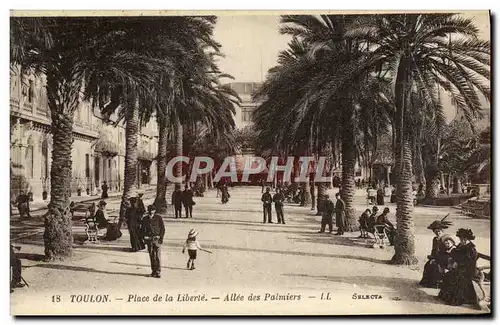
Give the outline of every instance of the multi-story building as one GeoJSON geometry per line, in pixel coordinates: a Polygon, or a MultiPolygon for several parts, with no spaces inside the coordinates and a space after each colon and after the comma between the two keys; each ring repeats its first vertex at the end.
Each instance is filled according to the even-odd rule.
{"type": "Polygon", "coordinates": [[[241,129],[252,124],[252,115],[253,111],[258,107],[258,103],[254,102],[251,97],[252,93],[258,89],[261,85],[261,83],[251,82],[235,82],[229,84],[232,90],[234,90],[240,97],[242,101],[239,108],[238,106],[235,107],[236,113],[234,117],[235,123],[237,128],[241,129]]]}
{"type": "MultiPolygon", "coordinates": [[[[257,107],[259,103],[253,101],[251,97],[252,93],[258,89],[261,85],[261,83],[251,82],[235,82],[228,85],[238,94],[242,101],[240,106],[235,106],[235,112],[234,119],[236,127],[240,131],[252,125],[252,114],[257,107]]],[[[254,156],[254,148],[247,146],[243,146],[240,152],[237,153],[235,157],[236,161],[236,167],[239,174],[241,174],[246,165],[250,163],[249,157],[254,156]]],[[[252,130],[245,130],[248,131],[252,130]]]]}
{"type": "MultiPolygon", "coordinates": [[[[11,195],[15,196],[22,190],[32,193],[34,200],[39,200],[50,195],[50,176],[52,149],[51,120],[45,88],[45,77],[23,76],[11,71],[10,86],[10,102],[11,136],[10,146],[11,162],[11,195]]],[[[102,183],[106,181],[111,191],[121,191],[123,181],[125,146],[125,130],[122,124],[115,127],[103,121],[100,116],[99,109],[93,109],[89,102],[82,101],[75,113],[73,131],[74,139],[72,151],[72,179],[71,192],[75,196],[80,188],[82,195],[99,192],[102,183]]],[[[152,184],[156,184],[156,168],[154,160],[157,154],[157,146],[158,142],[156,124],[154,117],[141,131],[139,141],[139,158],[137,183],[138,187],[152,184]]]]}

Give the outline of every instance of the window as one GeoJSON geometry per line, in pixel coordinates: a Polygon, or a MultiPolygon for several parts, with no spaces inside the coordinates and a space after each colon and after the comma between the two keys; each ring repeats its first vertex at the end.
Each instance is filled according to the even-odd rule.
{"type": "Polygon", "coordinates": [[[85,154],[85,176],[86,178],[90,178],[90,158],[89,154],[85,154]]]}
{"type": "Polygon", "coordinates": [[[45,139],[42,144],[42,160],[43,160],[41,165],[42,169],[41,176],[42,174],[42,179],[44,179],[48,178],[49,165],[48,152],[48,144],[46,139],[45,139]]]}
{"type": "Polygon", "coordinates": [[[252,118],[251,120],[253,109],[252,107],[243,107],[242,110],[242,121],[245,122],[251,122],[252,118]]]}
{"type": "Polygon", "coordinates": [[[27,178],[33,178],[33,146],[30,145],[26,147],[25,157],[26,175],[27,178]]]}
{"type": "Polygon", "coordinates": [[[33,80],[29,80],[28,98],[28,100],[31,104],[33,102],[34,96],[34,82],[33,80]]]}

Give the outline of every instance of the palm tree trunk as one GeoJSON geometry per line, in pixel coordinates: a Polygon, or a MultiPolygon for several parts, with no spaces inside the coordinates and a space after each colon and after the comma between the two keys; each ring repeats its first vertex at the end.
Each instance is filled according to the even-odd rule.
{"type": "Polygon", "coordinates": [[[120,216],[118,226],[120,228],[125,219],[126,205],[125,205],[129,198],[132,191],[136,185],[138,158],[138,153],[137,146],[138,142],[139,120],[139,99],[134,97],[132,107],[127,108],[125,133],[126,141],[125,163],[124,170],[124,182],[122,198],[120,209],[120,216]]]}
{"type": "Polygon", "coordinates": [[[456,173],[453,180],[453,193],[458,194],[456,193],[460,193],[461,189],[461,181],[458,175],[456,173]]]}
{"type": "Polygon", "coordinates": [[[439,193],[440,185],[440,181],[439,172],[437,166],[433,165],[426,168],[425,175],[425,185],[426,183],[425,192],[425,199],[427,200],[431,200],[437,198],[439,193]]]}
{"type": "Polygon", "coordinates": [[[317,211],[317,215],[321,215],[323,211],[324,203],[326,199],[327,190],[328,186],[328,183],[323,182],[319,182],[317,186],[317,207],[316,205],[317,211]]]}
{"type": "Polygon", "coordinates": [[[305,182],[302,183],[302,195],[301,202],[300,206],[307,206],[310,202],[311,198],[310,197],[310,186],[309,177],[307,177],[305,182]]]}
{"type": "Polygon", "coordinates": [[[168,134],[167,130],[166,119],[163,117],[158,116],[157,120],[159,132],[158,146],[157,165],[157,173],[158,177],[156,194],[155,203],[156,208],[159,213],[166,213],[166,191],[167,185],[166,180],[167,148],[168,134]]]}
{"type": "Polygon", "coordinates": [[[396,163],[400,167],[397,177],[397,207],[396,211],[397,221],[397,228],[395,242],[395,254],[390,261],[394,264],[416,264],[417,260],[415,256],[415,237],[414,239],[415,228],[412,216],[413,203],[413,199],[411,155],[411,145],[407,139],[403,144],[401,154],[397,154],[396,163]]]}
{"type": "Polygon", "coordinates": [[[395,153],[395,168],[397,183],[396,187],[397,203],[396,215],[397,223],[397,229],[394,243],[395,253],[390,262],[396,264],[414,265],[419,261],[415,256],[415,227],[411,213],[413,208],[412,167],[412,161],[411,142],[407,131],[408,123],[404,120],[408,112],[407,107],[408,107],[411,89],[411,60],[408,54],[403,54],[400,59],[395,86],[395,94],[396,110],[394,147],[395,153]]]}
{"type": "MultiPolygon", "coordinates": [[[[176,153],[179,158],[183,155],[183,127],[179,119],[177,119],[176,124],[176,153]]],[[[181,177],[182,175],[182,166],[183,166],[181,162],[178,162],[176,166],[176,177],[181,177]]],[[[178,184],[182,189],[182,181],[179,181],[178,184]]]]}
{"type": "Polygon", "coordinates": [[[316,185],[315,187],[315,182],[313,179],[311,186],[310,185],[311,202],[311,210],[314,210],[316,206],[316,198],[315,191],[316,185]]]}
{"type": "Polygon", "coordinates": [[[50,202],[48,206],[48,211],[45,217],[44,248],[46,260],[62,259],[71,257],[73,240],[71,215],[69,210],[71,191],[72,160],[71,155],[73,140],[73,122],[74,112],[78,105],[79,93],[82,84],[73,81],[72,73],[68,79],[61,75],[61,69],[48,69],[47,74],[47,95],[52,121],[51,128],[53,143],[51,174],[50,202]]]}
{"type": "Polygon", "coordinates": [[[353,117],[354,110],[348,107],[344,112],[344,118],[342,130],[342,144],[341,148],[342,152],[342,175],[341,196],[345,203],[346,231],[349,232],[357,231],[358,229],[354,206],[355,182],[356,147],[353,145],[355,141],[355,131],[353,117]]]}

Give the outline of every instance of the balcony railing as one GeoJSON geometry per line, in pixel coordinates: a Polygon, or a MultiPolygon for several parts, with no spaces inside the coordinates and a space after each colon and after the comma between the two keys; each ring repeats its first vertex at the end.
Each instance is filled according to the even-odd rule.
{"type": "Polygon", "coordinates": [[[33,113],[33,104],[29,102],[24,102],[23,105],[23,110],[28,112],[33,113]]]}
{"type": "Polygon", "coordinates": [[[11,97],[10,99],[10,103],[11,109],[18,110],[20,109],[20,102],[18,98],[13,98],[11,97]]]}

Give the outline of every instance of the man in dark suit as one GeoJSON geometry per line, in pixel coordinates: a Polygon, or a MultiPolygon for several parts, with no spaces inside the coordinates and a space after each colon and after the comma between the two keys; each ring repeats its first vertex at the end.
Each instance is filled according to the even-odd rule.
{"type": "Polygon", "coordinates": [[[181,218],[182,216],[182,203],[183,199],[182,198],[182,194],[183,194],[180,188],[180,185],[176,184],[175,189],[175,190],[172,194],[172,205],[174,206],[175,212],[175,218],[181,218]]]}
{"type": "Polygon", "coordinates": [[[184,206],[186,214],[186,218],[190,217],[191,218],[192,218],[193,204],[193,191],[188,187],[187,183],[184,190],[182,194],[182,202],[184,206]]]}
{"type": "Polygon", "coordinates": [[[263,203],[263,223],[266,223],[266,214],[268,223],[273,223],[272,220],[272,205],[271,207],[272,202],[272,198],[270,193],[270,189],[271,188],[267,187],[266,192],[262,195],[261,200],[263,203]]]}
{"type": "Polygon", "coordinates": [[[275,208],[277,216],[278,224],[283,223],[281,224],[285,224],[283,209],[284,196],[282,193],[281,188],[279,188],[278,187],[276,195],[275,193],[273,197],[273,201],[275,204],[275,208]]]}
{"type": "Polygon", "coordinates": [[[330,199],[328,195],[325,195],[324,205],[322,209],[322,215],[321,228],[319,232],[324,234],[325,230],[327,224],[329,228],[329,232],[332,233],[333,231],[333,214],[335,210],[334,204],[330,199]]]}
{"type": "Polygon", "coordinates": [[[151,269],[152,271],[151,276],[153,277],[160,278],[161,268],[161,245],[163,242],[165,231],[164,221],[160,215],[156,213],[156,208],[151,204],[148,208],[148,214],[143,218],[142,223],[142,228],[144,236],[144,239],[147,244],[148,252],[150,257],[151,269]]]}

